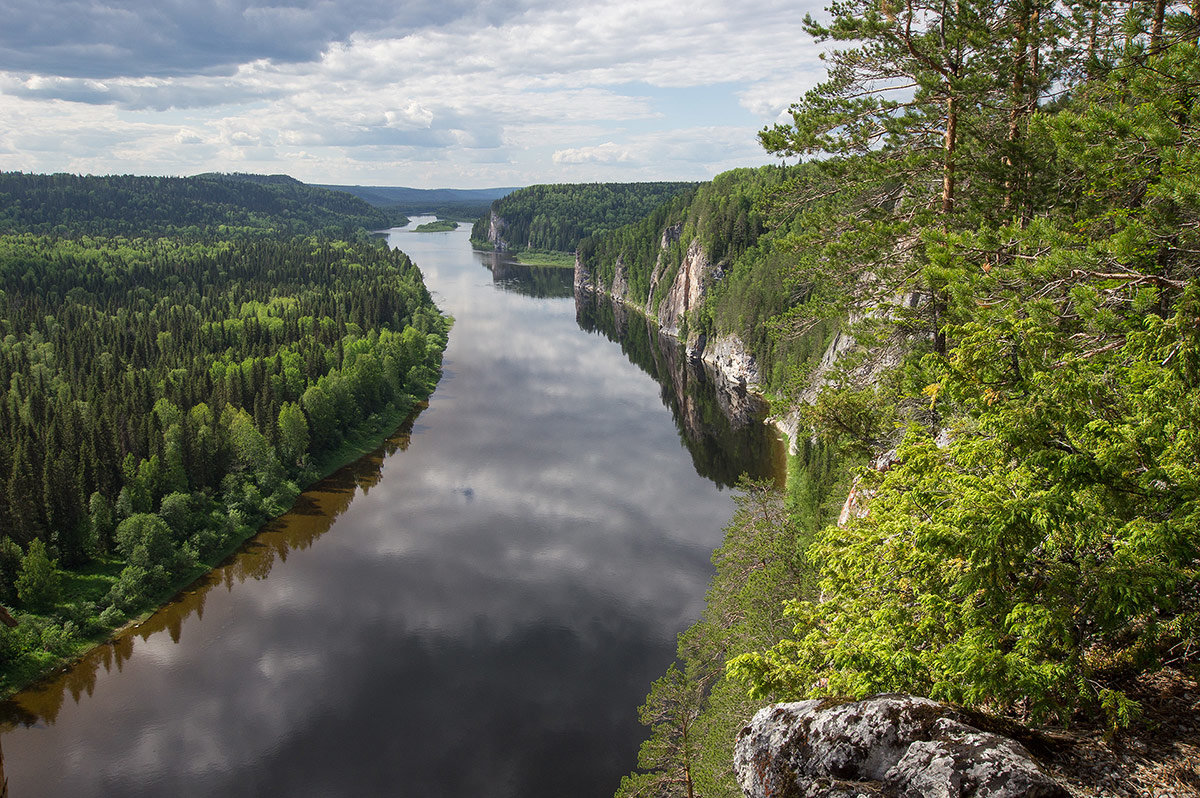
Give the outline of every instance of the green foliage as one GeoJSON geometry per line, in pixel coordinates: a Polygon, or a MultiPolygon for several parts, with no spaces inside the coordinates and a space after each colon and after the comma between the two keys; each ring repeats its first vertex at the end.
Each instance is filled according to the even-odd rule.
{"type": "MultiPolygon", "coordinates": [[[[1102,699],[1128,719],[1130,709],[1107,685],[1131,671],[1155,667],[1184,630],[1196,627],[1200,557],[1200,441],[1192,432],[1200,422],[1200,340],[1194,320],[1200,312],[1200,291],[1192,288],[1171,320],[1148,315],[1109,358],[1071,356],[1065,368],[1052,353],[1040,363],[1024,357],[1024,380],[1033,397],[999,398],[969,370],[948,370],[944,389],[972,407],[945,448],[939,448],[922,428],[911,428],[890,471],[859,487],[872,492],[869,515],[846,528],[828,527],[809,554],[824,565],[820,601],[791,601],[797,637],[763,652],[735,657],[730,671],[751,681],[755,694],[861,694],[892,690],[915,691],[963,704],[1065,717],[1077,706],[1102,699]]],[[[1026,338],[1029,350],[1040,350],[1048,341],[1026,338]]],[[[971,350],[952,365],[974,364],[971,350]]]]}
{"type": "Polygon", "coordinates": [[[476,221],[472,229],[471,240],[477,245],[490,247],[489,232],[493,218],[498,219],[505,248],[518,252],[527,249],[563,252],[574,251],[582,239],[641,219],[667,201],[694,188],[694,183],[651,182],[622,184],[610,183],[537,185],[517,190],[493,202],[490,214],[476,221]]]}
{"type": "MultiPolygon", "coordinates": [[[[1055,155],[1044,178],[1060,195],[1038,217],[961,232],[928,229],[923,236],[926,272],[944,287],[941,327],[948,343],[946,355],[928,354],[914,371],[930,377],[921,397],[951,434],[940,449],[928,429],[910,427],[887,474],[864,473],[860,490],[870,493],[869,514],[844,528],[827,528],[810,551],[822,567],[821,601],[790,601],[795,636],[767,649],[733,658],[730,672],[748,680],[755,695],[861,694],[889,690],[914,691],[959,703],[1065,721],[1079,708],[1099,709],[1115,725],[1136,719],[1137,706],[1119,691],[1124,676],[1160,667],[1193,648],[1200,609],[1200,441],[1192,431],[1200,424],[1200,297],[1196,234],[1200,208],[1191,174],[1198,161],[1195,108],[1196,47],[1186,42],[1147,59],[1139,55],[1116,77],[1083,85],[1078,103],[1037,115],[1028,131],[1055,155]]],[[[831,390],[821,402],[844,407],[847,396],[831,390]]]]}
{"type": "Polygon", "coordinates": [[[289,461],[293,463],[301,463],[309,448],[310,438],[308,422],[299,404],[294,402],[284,402],[280,408],[277,423],[280,439],[280,452],[285,461],[289,461]]]}
{"type": "Polygon", "coordinates": [[[48,651],[66,652],[116,618],[135,616],[296,500],[300,481],[315,479],[314,466],[337,451],[344,435],[415,405],[436,384],[448,323],[436,310],[416,268],[404,255],[350,231],[350,240],[266,235],[273,229],[307,229],[339,206],[293,182],[218,176],[181,183],[140,178],[100,180],[2,174],[0,189],[26,193],[9,220],[42,230],[31,218],[59,219],[52,227],[75,236],[0,235],[0,436],[10,444],[0,450],[0,596],[47,615],[32,615],[42,632],[15,636],[0,682],[8,689],[54,662],[48,651]],[[248,199],[259,196],[264,213],[254,235],[218,239],[212,227],[189,228],[248,199]],[[22,547],[60,557],[69,587],[58,604],[47,587],[59,572],[41,565],[22,569],[22,547]],[[171,238],[102,238],[84,232],[135,229],[140,225],[178,233],[171,238]],[[278,228],[269,213],[294,211],[294,225],[278,228]],[[42,199],[35,213],[27,201],[29,191],[42,199]],[[89,573],[100,557],[104,573],[89,573]]]}
{"type": "Polygon", "coordinates": [[[690,679],[672,663],[665,675],[653,683],[647,700],[639,709],[639,721],[651,729],[651,737],[641,744],[637,764],[644,772],[625,776],[616,794],[619,798],[638,798],[642,796],[693,796],[695,791],[693,771],[697,766],[700,742],[695,728],[703,702],[703,684],[690,679]]]}
{"type": "MultiPolygon", "coordinates": [[[[702,684],[703,663],[724,662],[693,725],[701,742],[692,778],[698,795],[737,795],[736,787],[721,777],[733,735],[756,701],[893,691],[914,692],[1027,720],[1068,722],[1088,712],[1113,731],[1137,721],[1142,707],[1121,690],[1130,678],[1168,665],[1195,672],[1200,663],[1200,319],[1200,101],[1199,17],[1176,4],[945,4],[849,2],[832,5],[828,23],[807,22],[813,34],[847,44],[830,55],[830,77],[794,107],[792,123],[762,132],[768,150],[826,156],[793,171],[773,194],[764,228],[740,257],[733,257],[695,322],[706,331],[728,330],[746,316],[780,342],[801,340],[813,330],[837,328],[858,342],[802,417],[815,442],[837,447],[858,461],[899,443],[889,465],[859,471],[856,495],[867,515],[833,527],[827,466],[789,474],[788,525],[817,531],[794,544],[804,577],[747,566],[764,581],[731,579],[719,564],[705,616],[681,641],[679,677],[702,684]],[[774,621],[765,603],[752,610],[731,595],[781,601],[787,617],[774,621]]],[[[724,548],[753,554],[768,550],[743,518],[732,526],[724,548]]],[[[772,382],[786,398],[804,368],[772,382]]],[[[591,273],[607,288],[616,271],[597,261],[591,273]]],[[[760,367],[779,369],[778,350],[761,350],[760,367]]],[[[655,784],[651,773],[626,784],[655,784]]]]}
{"type": "Polygon", "coordinates": [[[41,540],[36,539],[31,542],[27,551],[21,562],[20,569],[15,582],[15,591],[22,604],[31,609],[42,610],[49,608],[58,600],[61,586],[61,579],[57,571],[57,562],[49,558],[45,545],[41,540]]]}
{"type": "Polygon", "coordinates": [[[419,225],[415,228],[415,232],[446,232],[456,230],[459,226],[457,222],[445,219],[439,219],[435,221],[419,225]]]}
{"type": "Polygon", "coordinates": [[[291,235],[322,232],[350,237],[360,229],[374,230],[391,226],[396,217],[346,193],[309,186],[282,175],[268,176],[211,173],[187,178],[120,176],[42,175],[0,171],[0,233],[24,232],[59,235],[128,236],[179,235],[212,239],[238,234],[281,233],[291,235]]]}

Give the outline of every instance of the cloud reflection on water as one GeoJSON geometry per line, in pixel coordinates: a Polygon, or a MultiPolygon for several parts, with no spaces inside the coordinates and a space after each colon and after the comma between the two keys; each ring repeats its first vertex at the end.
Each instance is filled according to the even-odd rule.
{"type": "Polygon", "coordinates": [[[390,444],[404,454],[368,458],[306,495],[295,511],[252,542],[244,554],[124,639],[100,650],[61,680],[22,698],[25,723],[3,737],[13,798],[41,795],[383,794],[507,796],[610,795],[633,762],[640,734],[635,708],[673,655],[675,635],[699,613],[710,570],[709,557],[733,508],[718,483],[697,474],[663,390],[611,342],[579,330],[573,299],[531,297],[493,288],[479,262],[466,253],[465,233],[403,238],[403,244],[456,322],[447,356],[448,375],[413,430],[390,444]]]}

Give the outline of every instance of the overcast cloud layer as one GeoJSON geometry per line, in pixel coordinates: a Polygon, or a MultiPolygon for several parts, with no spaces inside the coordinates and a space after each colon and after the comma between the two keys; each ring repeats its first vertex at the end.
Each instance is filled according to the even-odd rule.
{"type": "Polygon", "coordinates": [[[592,180],[706,179],[728,168],[772,162],[756,143],[757,133],[823,75],[817,51],[799,25],[807,6],[816,13],[821,3],[763,0],[748,8],[718,0],[622,0],[591,2],[420,0],[284,0],[275,4],[246,0],[10,0],[0,32],[0,171],[185,175],[212,170],[287,173],[305,181],[427,187],[475,187],[592,180]]]}

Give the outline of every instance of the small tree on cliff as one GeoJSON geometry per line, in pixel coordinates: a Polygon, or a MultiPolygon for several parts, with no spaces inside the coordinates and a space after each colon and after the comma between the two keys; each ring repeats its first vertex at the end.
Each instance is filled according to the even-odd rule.
{"type": "Polygon", "coordinates": [[[704,701],[704,687],[700,681],[689,677],[673,663],[664,676],[654,682],[645,703],[638,709],[641,723],[651,728],[651,737],[643,742],[639,751],[638,766],[649,772],[633,774],[624,777],[616,794],[618,798],[695,798],[694,770],[700,754],[700,738],[695,729],[704,701]]]}
{"type": "Polygon", "coordinates": [[[806,217],[791,243],[798,256],[798,283],[827,287],[823,299],[845,312],[869,310],[892,303],[896,295],[915,290],[931,299],[919,308],[938,352],[945,352],[945,314],[951,285],[962,276],[943,269],[926,256],[921,230],[973,228],[997,215],[1027,214],[1028,160],[1023,133],[1031,113],[1061,60],[1042,55],[1061,21],[1042,12],[1046,0],[851,0],[831,4],[828,23],[806,16],[805,29],[820,42],[831,41],[851,45],[822,55],[829,65],[827,78],[790,107],[791,122],[763,129],[759,137],[766,150],[779,155],[832,156],[800,181],[783,210],[806,217]]]}

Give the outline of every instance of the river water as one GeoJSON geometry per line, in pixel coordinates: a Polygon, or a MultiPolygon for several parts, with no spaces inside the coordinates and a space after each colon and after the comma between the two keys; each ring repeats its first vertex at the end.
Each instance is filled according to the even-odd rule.
{"type": "Polygon", "coordinates": [[[39,796],[388,795],[470,798],[493,796],[607,798],[634,765],[643,730],[635,710],[673,657],[675,638],[701,611],[713,551],[732,512],[729,486],[741,471],[780,478],[783,449],[761,422],[729,423],[727,414],[745,413],[741,396],[686,360],[635,315],[572,297],[570,271],[521,267],[470,250],[466,229],[450,233],[391,232],[390,239],[420,266],[441,308],[455,317],[442,380],[427,407],[378,451],[319,484],[229,561],[130,633],[5,705],[0,745],[11,798],[39,796]]]}

